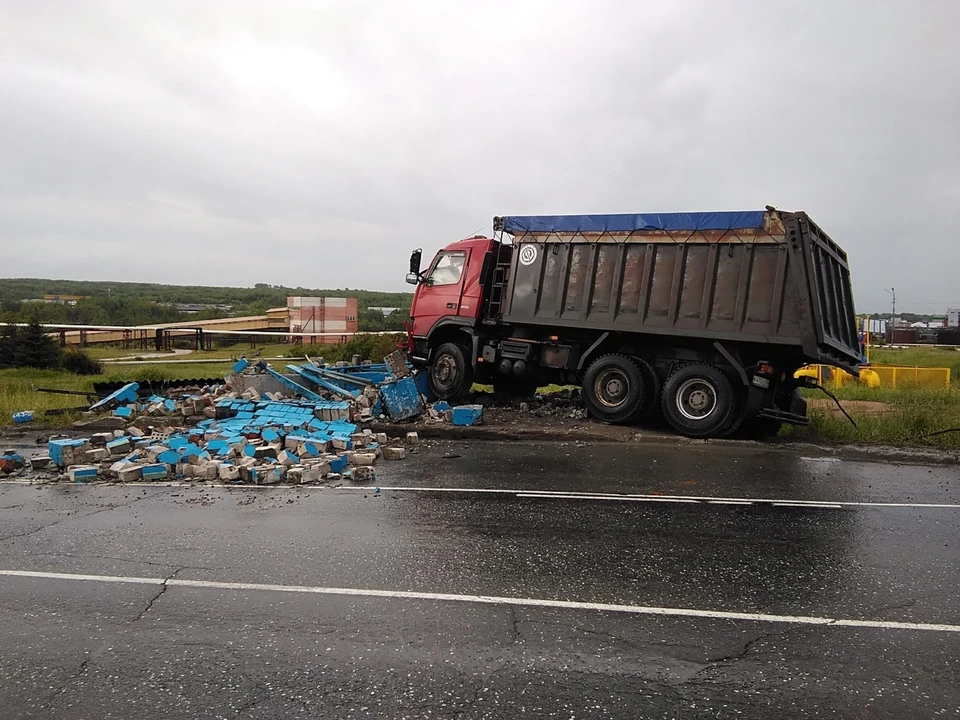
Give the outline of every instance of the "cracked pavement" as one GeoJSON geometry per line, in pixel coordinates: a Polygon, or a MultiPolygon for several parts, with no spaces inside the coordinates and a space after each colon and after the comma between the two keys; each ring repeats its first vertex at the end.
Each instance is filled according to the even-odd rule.
{"type": "Polygon", "coordinates": [[[377,466],[383,487],[497,488],[912,503],[918,506],[825,508],[612,502],[459,492],[360,492],[343,489],[0,485],[0,569],[149,579],[140,583],[0,575],[0,693],[6,718],[503,718],[514,717],[603,718],[960,717],[960,633],[762,622],[736,619],[612,613],[586,609],[448,602],[423,599],[280,592],[252,589],[246,583],[480,595],[834,618],[960,625],[959,509],[940,506],[960,501],[960,473],[954,468],[821,460],[749,449],[655,448],[550,444],[442,442],[429,445],[408,461],[377,466]],[[242,584],[229,587],[183,585],[183,581],[242,584]]]}

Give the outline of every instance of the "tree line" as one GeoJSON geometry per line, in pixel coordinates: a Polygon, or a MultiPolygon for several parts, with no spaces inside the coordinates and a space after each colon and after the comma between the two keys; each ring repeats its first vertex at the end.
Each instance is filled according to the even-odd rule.
{"type": "Polygon", "coordinates": [[[40,369],[63,369],[75,373],[89,375],[102,373],[102,364],[77,349],[62,350],[54,340],[47,334],[35,318],[30,324],[22,328],[12,325],[5,326],[0,333],[0,368],[29,367],[40,369]]]}
{"type": "Polygon", "coordinates": [[[253,288],[186,286],[138,283],[33,279],[1,279],[0,284],[0,322],[29,322],[35,319],[42,323],[92,324],[97,325],[138,325],[208,319],[229,316],[259,315],[271,308],[286,306],[288,296],[335,297],[357,297],[359,309],[358,326],[364,331],[402,330],[404,320],[408,317],[412,297],[411,293],[392,293],[347,289],[327,290],[273,286],[259,284],[253,288]],[[211,309],[195,313],[180,312],[176,304],[231,305],[231,311],[211,309]],[[67,304],[25,301],[41,299],[44,295],[79,296],[85,298],[73,304],[67,304]],[[401,309],[386,317],[370,307],[395,307],[401,309]]]}

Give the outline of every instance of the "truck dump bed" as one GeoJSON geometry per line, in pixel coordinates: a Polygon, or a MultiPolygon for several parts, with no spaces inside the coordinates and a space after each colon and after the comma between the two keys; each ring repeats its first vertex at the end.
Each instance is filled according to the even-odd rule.
{"type": "Polygon", "coordinates": [[[494,219],[494,231],[513,236],[513,249],[498,318],[499,322],[564,327],[576,327],[680,337],[793,346],[808,360],[854,369],[861,357],[846,254],[803,212],[792,213],[771,210],[742,212],[503,217],[494,219]]]}

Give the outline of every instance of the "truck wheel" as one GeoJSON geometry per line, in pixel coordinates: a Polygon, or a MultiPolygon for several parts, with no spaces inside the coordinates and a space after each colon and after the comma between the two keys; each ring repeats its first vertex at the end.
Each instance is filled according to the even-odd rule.
{"type": "Polygon", "coordinates": [[[668,378],[662,393],[662,407],[666,420],[677,432],[692,438],[705,438],[718,436],[728,429],[731,414],[736,409],[731,385],[725,374],[710,366],[697,364],[683,367],[668,378]]]}
{"type": "Polygon", "coordinates": [[[647,389],[641,369],[632,357],[616,354],[609,354],[600,357],[591,364],[585,373],[582,386],[582,396],[587,409],[594,418],[609,423],[628,423],[644,405],[647,389]]]}
{"type": "Polygon", "coordinates": [[[437,398],[442,400],[455,401],[465,397],[472,386],[472,367],[467,363],[464,348],[454,343],[444,343],[435,350],[430,360],[430,386],[437,398]]]}
{"type": "Polygon", "coordinates": [[[642,358],[631,356],[640,369],[644,379],[646,392],[643,404],[637,410],[631,420],[636,421],[650,418],[659,410],[662,386],[660,379],[652,365],[642,358]]]}

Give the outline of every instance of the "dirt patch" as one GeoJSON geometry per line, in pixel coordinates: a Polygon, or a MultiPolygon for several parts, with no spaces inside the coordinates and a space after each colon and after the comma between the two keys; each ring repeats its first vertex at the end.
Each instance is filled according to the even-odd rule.
{"type": "MultiPolygon", "coordinates": [[[[857,415],[873,417],[880,417],[892,411],[892,406],[886,403],[874,401],[842,400],[841,402],[845,410],[852,415],[857,415]]],[[[842,416],[841,411],[831,399],[820,398],[808,400],[808,410],[833,415],[842,416]]]]}

